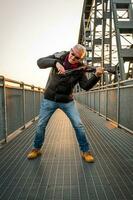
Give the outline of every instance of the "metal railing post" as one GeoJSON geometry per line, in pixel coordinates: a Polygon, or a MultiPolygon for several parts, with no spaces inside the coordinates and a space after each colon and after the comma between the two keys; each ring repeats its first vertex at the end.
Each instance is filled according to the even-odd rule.
{"type": "Polygon", "coordinates": [[[99,87],[99,96],[98,107],[99,105],[98,109],[98,113],[100,116],[100,94],[101,84],[101,80],[100,78],[99,87]]]}
{"type": "Polygon", "coordinates": [[[20,86],[22,89],[22,96],[23,110],[23,128],[25,128],[25,93],[24,82],[22,82],[21,81],[20,86]]]}
{"type": "Polygon", "coordinates": [[[32,89],[33,95],[33,117],[34,115],[33,121],[35,121],[35,86],[33,84],[31,88],[32,89]]]}
{"type": "Polygon", "coordinates": [[[117,68],[117,73],[118,83],[117,96],[117,127],[119,127],[120,111],[120,76],[119,65],[117,68]]]}
{"type": "Polygon", "coordinates": [[[106,96],[105,101],[105,117],[107,121],[107,114],[108,102],[108,92],[107,87],[105,93],[106,93],[105,96],[106,96]]]}
{"type": "Polygon", "coordinates": [[[5,77],[3,77],[3,101],[4,109],[3,107],[4,115],[4,130],[5,142],[7,142],[7,104],[6,91],[5,77]]]}

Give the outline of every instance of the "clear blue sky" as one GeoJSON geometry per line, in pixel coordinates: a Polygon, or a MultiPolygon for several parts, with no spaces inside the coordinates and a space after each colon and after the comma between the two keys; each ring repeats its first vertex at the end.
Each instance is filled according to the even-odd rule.
{"type": "Polygon", "coordinates": [[[46,83],[48,77],[49,69],[45,70],[39,69],[36,64],[37,59],[41,57],[46,56],[55,52],[63,50],[68,50],[74,45],[78,42],[79,29],[83,4],[83,0],[0,0],[0,75],[4,75],[5,77],[21,81],[39,86],[44,87],[46,83]]]}

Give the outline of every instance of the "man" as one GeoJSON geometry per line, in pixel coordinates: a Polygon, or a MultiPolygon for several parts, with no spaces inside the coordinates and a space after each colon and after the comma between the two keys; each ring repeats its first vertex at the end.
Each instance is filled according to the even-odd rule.
{"type": "Polygon", "coordinates": [[[70,120],[75,131],[77,139],[81,152],[81,156],[88,162],[94,162],[94,158],[90,151],[89,142],[87,141],[85,129],[83,124],[81,120],[73,98],[72,92],[75,85],[79,83],[80,87],[86,90],[90,89],[99,81],[100,77],[103,73],[103,69],[100,67],[97,68],[95,73],[88,81],[84,69],[80,66],[83,66],[83,60],[86,55],[86,51],[85,47],[80,44],[77,44],[68,52],[65,51],[56,53],[47,57],[42,58],[37,61],[39,68],[44,69],[49,67],[53,67],[52,68],[46,87],[44,94],[44,98],[41,105],[38,124],[34,141],[34,146],[32,150],[28,153],[28,159],[34,159],[41,155],[41,148],[43,144],[45,136],[45,130],[48,122],[50,118],[57,108],[59,108],[64,111],[70,120]]]}

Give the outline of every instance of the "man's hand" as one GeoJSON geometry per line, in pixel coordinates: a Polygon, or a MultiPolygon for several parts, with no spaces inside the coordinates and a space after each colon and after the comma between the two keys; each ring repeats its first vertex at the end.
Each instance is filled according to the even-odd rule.
{"type": "Polygon", "coordinates": [[[100,67],[97,67],[96,70],[95,74],[97,77],[101,77],[104,72],[104,68],[100,67]]]}
{"type": "Polygon", "coordinates": [[[56,67],[58,70],[58,74],[65,74],[65,70],[63,66],[58,62],[56,63],[56,67]]]}

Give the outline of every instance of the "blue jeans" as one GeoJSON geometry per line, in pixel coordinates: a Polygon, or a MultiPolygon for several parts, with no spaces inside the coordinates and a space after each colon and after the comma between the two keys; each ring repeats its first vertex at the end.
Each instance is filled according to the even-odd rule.
{"type": "Polygon", "coordinates": [[[85,129],[83,123],[82,123],[77,109],[75,105],[74,101],[72,101],[68,103],[60,103],[52,101],[47,99],[43,99],[40,109],[39,119],[36,132],[34,143],[34,148],[39,149],[42,147],[44,141],[45,135],[45,130],[47,125],[50,118],[57,108],[61,109],[67,115],[71,122],[76,134],[77,139],[79,144],[80,150],[84,152],[89,151],[89,144],[87,140],[86,135],[85,129]]]}

